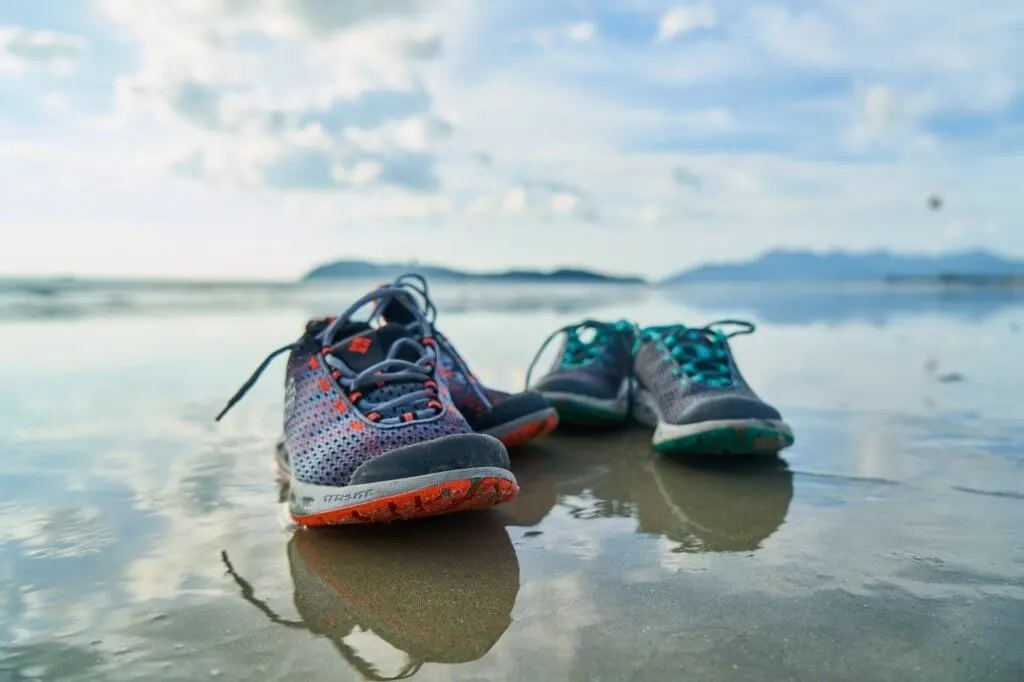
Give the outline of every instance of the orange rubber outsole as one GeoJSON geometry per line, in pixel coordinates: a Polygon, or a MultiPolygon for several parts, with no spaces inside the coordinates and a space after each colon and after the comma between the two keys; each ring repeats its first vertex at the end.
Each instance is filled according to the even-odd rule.
{"type": "Polygon", "coordinates": [[[519,447],[550,433],[556,429],[559,423],[557,414],[551,414],[543,419],[535,422],[528,423],[513,431],[504,435],[499,439],[506,448],[519,447]]]}
{"type": "Polygon", "coordinates": [[[302,516],[293,514],[292,518],[301,525],[312,527],[318,526],[380,523],[434,516],[458,511],[484,509],[510,501],[519,493],[519,486],[511,480],[495,477],[486,477],[481,479],[466,479],[447,482],[335,510],[302,516]]]}

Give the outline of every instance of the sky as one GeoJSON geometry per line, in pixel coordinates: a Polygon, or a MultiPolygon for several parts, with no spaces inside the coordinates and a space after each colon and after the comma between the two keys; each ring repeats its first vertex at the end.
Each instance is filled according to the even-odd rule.
{"type": "Polygon", "coordinates": [[[35,0],[0,5],[0,275],[94,275],[290,279],[323,262],[341,258],[438,263],[473,269],[578,266],[657,277],[706,262],[748,259],[770,249],[944,251],[979,247],[1024,256],[1021,179],[1024,175],[1024,6],[1017,0],[770,0],[669,1],[634,0],[35,0]],[[933,193],[945,199],[940,211],[927,208],[933,193]]]}

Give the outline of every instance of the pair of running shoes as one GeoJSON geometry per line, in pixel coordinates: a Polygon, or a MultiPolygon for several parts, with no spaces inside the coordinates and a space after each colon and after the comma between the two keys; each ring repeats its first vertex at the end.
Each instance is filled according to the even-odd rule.
{"type": "Polygon", "coordinates": [[[312,526],[385,522],[494,506],[512,500],[520,490],[511,469],[508,451],[549,433],[561,424],[589,427],[614,426],[632,418],[655,427],[654,448],[667,453],[775,453],[793,442],[792,431],[778,412],[755,395],[739,372],[728,345],[729,337],[754,331],[752,324],[727,321],[699,329],[677,325],[642,329],[628,321],[609,323],[590,320],[556,330],[537,354],[527,374],[527,382],[546,345],[561,334],[565,338],[552,368],[532,389],[512,394],[484,386],[436,325],[437,313],[424,278],[410,273],[359,298],[340,316],[310,320],[299,339],[272,352],[221,410],[218,422],[245,394],[278,355],[289,353],[285,377],[284,434],[277,448],[277,464],[288,480],[290,514],[297,524],[312,526]],[[719,327],[736,324],[740,330],[727,334],[719,327]],[[358,314],[369,307],[366,320],[358,314]]]}

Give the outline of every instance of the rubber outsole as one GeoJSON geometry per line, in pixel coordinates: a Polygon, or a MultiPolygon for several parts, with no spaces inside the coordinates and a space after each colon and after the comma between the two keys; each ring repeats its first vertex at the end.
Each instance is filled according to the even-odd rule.
{"type": "Polygon", "coordinates": [[[719,454],[728,455],[775,454],[794,443],[792,434],[761,426],[747,425],[737,425],[711,429],[654,443],[655,451],[666,454],[719,454]]]}
{"type": "Polygon", "coordinates": [[[582,426],[615,426],[624,423],[628,416],[628,412],[624,413],[612,410],[603,409],[594,405],[575,401],[568,399],[549,399],[558,414],[559,422],[565,425],[582,426]]]}
{"type": "Polygon", "coordinates": [[[518,494],[519,486],[511,480],[495,477],[485,477],[454,480],[392,495],[339,509],[304,515],[292,514],[292,518],[299,524],[310,527],[340,525],[379,523],[428,517],[459,511],[484,509],[510,501],[518,494]]]}
{"type": "Polygon", "coordinates": [[[553,410],[544,416],[538,419],[524,424],[507,433],[496,436],[506,448],[520,447],[532,441],[547,435],[556,429],[559,423],[559,416],[557,411],[553,410]]]}

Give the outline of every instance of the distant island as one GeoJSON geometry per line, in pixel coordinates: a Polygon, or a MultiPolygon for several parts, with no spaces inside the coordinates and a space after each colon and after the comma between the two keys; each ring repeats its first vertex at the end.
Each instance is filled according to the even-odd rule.
{"type": "Polygon", "coordinates": [[[336,279],[368,279],[391,280],[405,273],[414,272],[432,281],[503,281],[520,283],[542,282],[567,283],[648,284],[645,279],[635,276],[616,276],[584,269],[563,268],[547,271],[521,269],[496,272],[474,273],[440,266],[396,263],[376,263],[358,260],[342,260],[319,266],[304,276],[301,281],[316,281],[336,279]]]}
{"type": "MultiPolygon", "coordinates": [[[[895,285],[908,284],[1016,288],[1024,286],[1024,262],[980,250],[957,252],[939,255],[900,254],[882,250],[863,252],[836,251],[821,253],[805,250],[773,250],[751,260],[703,265],[682,271],[658,283],[664,285],[709,283],[856,282],[884,282],[895,285]]],[[[408,272],[415,272],[433,281],[445,281],[537,283],[649,284],[643,277],[612,275],[586,269],[564,268],[548,271],[525,269],[477,273],[442,266],[411,263],[377,263],[360,260],[341,260],[317,267],[304,276],[301,281],[319,281],[335,279],[371,279],[386,281],[408,272]]]]}
{"type": "Polygon", "coordinates": [[[928,285],[940,284],[948,288],[978,288],[1019,289],[1024,288],[1024,274],[1014,275],[972,275],[953,273],[942,273],[937,276],[918,277],[912,276],[891,276],[884,278],[888,284],[901,285],[923,284],[928,285]]]}
{"type": "Polygon", "coordinates": [[[670,285],[692,283],[731,282],[868,281],[906,282],[910,281],[953,284],[972,284],[976,286],[1006,286],[1024,279],[1024,261],[1013,260],[984,251],[968,251],[939,255],[921,255],[899,254],[881,250],[861,253],[838,251],[823,253],[801,250],[774,250],[749,261],[705,265],[683,271],[666,279],[661,283],[670,285]]]}

